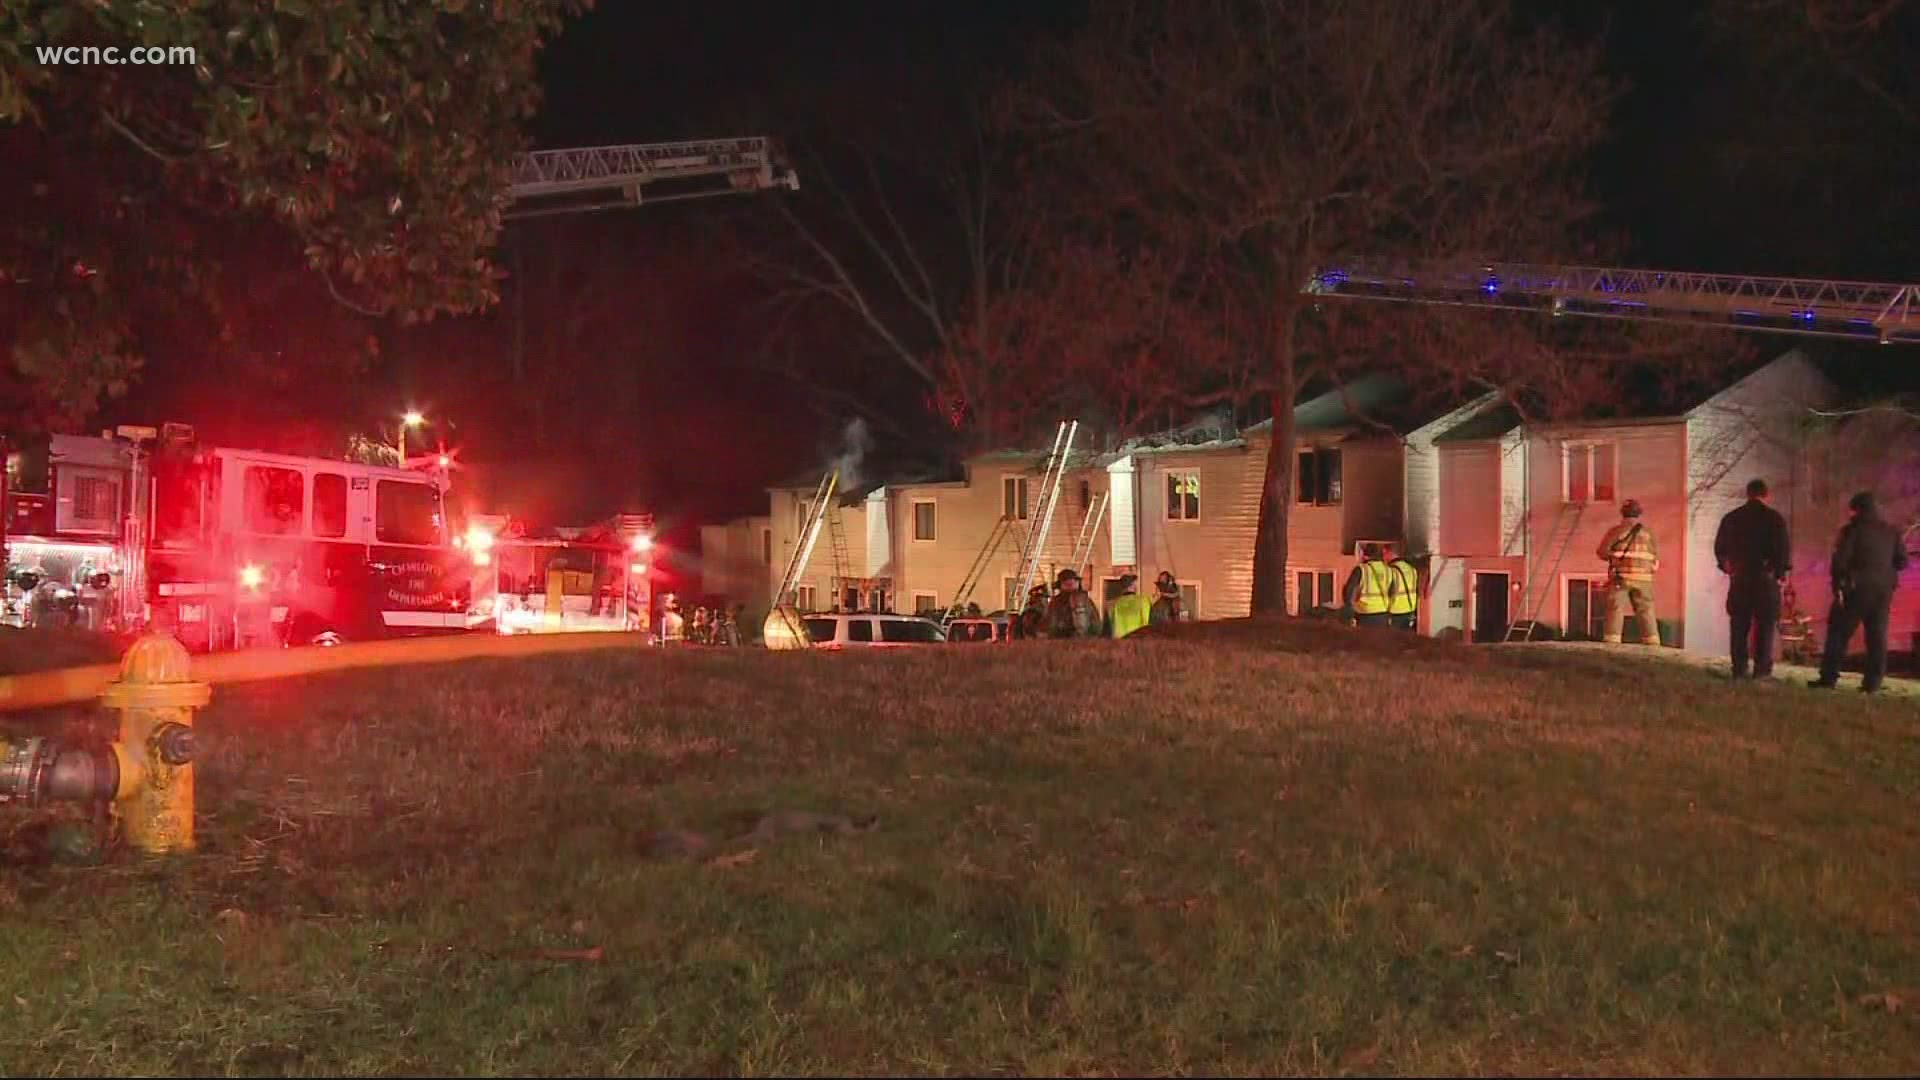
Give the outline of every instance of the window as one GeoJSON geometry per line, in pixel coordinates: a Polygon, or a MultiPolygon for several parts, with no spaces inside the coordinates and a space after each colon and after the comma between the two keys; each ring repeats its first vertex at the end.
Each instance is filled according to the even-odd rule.
{"type": "Polygon", "coordinates": [[[1200,516],[1200,477],[1196,472],[1170,473],[1166,475],[1166,519],[1171,520],[1198,520],[1200,516]]]}
{"type": "Polygon", "coordinates": [[[380,543],[428,546],[438,543],[440,532],[440,498],[437,489],[430,484],[388,480],[377,481],[375,519],[375,538],[380,543]]]}
{"type": "Polygon", "coordinates": [[[804,628],[810,641],[815,644],[832,643],[835,639],[837,624],[835,620],[827,618],[809,618],[802,621],[804,628]]]}
{"type": "Polygon", "coordinates": [[[298,470],[249,465],[243,473],[244,520],[247,531],[272,535],[298,534],[303,526],[304,476],[298,470]]]}
{"type": "Polygon", "coordinates": [[[1003,478],[1003,515],[1008,518],[1023,521],[1029,518],[1029,479],[1021,476],[1008,476],[1003,478]]]}
{"type": "Polygon", "coordinates": [[[1565,636],[1570,639],[1599,641],[1604,638],[1606,591],[1605,579],[1569,577],[1566,581],[1565,636]]]}
{"type": "Polygon", "coordinates": [[[917,501],[913,503],[914,527],[914,540],[919,541],[932,541],[936,539],[936,504],[932,501],[917,501]]]}
{"type": "Polygon", "coordinates": [[[1613,443],[1569,443],[1564,448],[1564,500],[1569,503],[1611,502],[1615,499],[1616,451],[1613,443]]]}
{"type": "Polygon", "coordinates": [[[343,474],[319,473],[313,477],[313,532],[317,537],[336,538],[345,537],[347,522],[348,484],[343,474]]]}
{"type": "Polygon", "coordinates": [[[851,642],[870,643],[874,640],[873,631],[873,620],[866,618],[847,619],[848,640],[851,642]]]}
{"type": "Polygon", "coordinates": [[[763,557],[763,562],[770,566],[773,560],[771,528],[761,530],[763,557]]]}
{"type": "Polygon", "coordinates": [[[1078,485],[1079,499],[1080,505],[1085,508],[1091,508],[1091,493],[1089,481],[1081,480],[1078,485]]]}
{"type": "Polygon", "coordinates": [[[76,478],[74,485],[74,514],[78,519],[111,523],[118,517],[117,496],[117,485],[111,481],[100,477],[83,476],[76,478]]]}
{"type": "Polygon", "coordinates": [[[935,643],[944,640],[937,626],[927,622],[908,620],[883,620],[880,624],[883,642],[892,643],[935,643]]]}
{"type": "Polygon", "coordinates": [[[1303,505],[1339,505],[1342,501],[1342,450],[1335,448],[1317,448],[1299,451],[1297,458],[1296,502],[1303,505]]]}
{"type": "Polygon", "coordinates": [[[795,591],[795,605],[800,612],[811,612],[815,610],[816,596],[815,587],[811,585],[799,585],[795,591]]]}
{"type": "Polygon", "coordinates": [[[929,592],[917,592],[913,592],[914,614],[923,616],[937,614],[939,613],[936,594],[929,592]]]}
{"type": "Polygon", "coordinates": [[[1296,572],[1296,591],[1295,614],[1303,614],[1316,607],[1330,605],[1339,606],[1340,601],[1335,592],[1335,574],[1331,571],[1302,570],[1296,572]]]}

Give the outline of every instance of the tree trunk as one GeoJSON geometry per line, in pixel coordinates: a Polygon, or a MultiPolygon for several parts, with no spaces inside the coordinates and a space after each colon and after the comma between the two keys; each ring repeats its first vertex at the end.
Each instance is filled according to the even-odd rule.
{"type": "Polygon", "coordinates": [[[1274,373],[1272,439],[1267,460],[1255,542],[1252,611],[1253,615],[1287,613],[1289,515],[1293,500],[1295,449],[1294,401],[1297,395],[1294,344],[1294,312],[1288,309],[1278,321],[1273,361],[1274,373]]]}

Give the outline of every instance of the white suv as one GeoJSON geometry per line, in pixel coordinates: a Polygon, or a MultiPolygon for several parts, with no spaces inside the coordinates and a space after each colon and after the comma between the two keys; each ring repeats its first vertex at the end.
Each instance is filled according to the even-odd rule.
{"type": "Polygon", "coordinates": [[[947,639],[939,624],[928,618],[888,614],[806,614],[803,625],[814,648],[838,649],[845,648],[890,647],[942,643],[947,639]]]}

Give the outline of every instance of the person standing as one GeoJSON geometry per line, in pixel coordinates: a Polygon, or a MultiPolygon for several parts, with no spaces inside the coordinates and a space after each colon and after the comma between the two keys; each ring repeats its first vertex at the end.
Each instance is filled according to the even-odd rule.
{"type": "Polygon", "coordinates": [[[1401,558],[1396,548],[1390,544],[1381,546],[1388,571],[1388,623],[1394,630],[1416,631],[1419,599],[1419,570],[1415,565],[1401,558]]]}
{"type": "Polygon", "coordinates": [[[1351,571],[1343,590],[1344,603],[1353,614],[1353,622],[1359,626],[1389,626],[1389,590],[1392,578],[1387,563],[1382,559],[1379,547],[1373,544],[1364,544],[1361,548],[1362,562],[1351,571]]]}
{"type": "Polygon", "coordinates": [[[1180,589],[1171,571],[1162,570],[1156,578],[1156,591],[1158,595],[1151,605],[1150,616],[1150,625],[1157,626],[1178,624],[1183,616],[1180,589]]]}
{"type": "Polygon", "coordinates": [[[1899,572],[1907,567],[1908,557],[1901,533],[1879,516],[1873,494],[1862,490],[1848,501],[1853,519],[1839,532],[1831,563],[1834,598],[1819,678],[1808,683],[1811,688],[1832,689],[1838,682],[1840,664],[1856,627],[1865,625],[1866,668],[1861,689],[1872,694],[1880,689],[1886,673],[1889,611],[1899,572]]]}
{"type": "Polygon", "coordinates": [[[1108,632],[1113,639],[1120,639],[1148,625],[1151,620],[1151,606],[1148,600],[1137,592],[1138,576],[1128,573],[1122,575],[1117,584],[1120,592],[1109,604],[1108,617],[1108,632]]]}
{"type": "Polygon", "coordinates": [[[1656,646],[1661,645],[1655,612],[1654,589],[1658,558],[1654,535],[1641,523],[1642,509],[1637,500],[1629,499],[1621,505],[1622,520],[1603,537],[1596,554],[1609,568],[1604,638],[1607,643],[1622,643],[1625,617],[1629,602],[1641,628],[1641,643],[1656,646]]]}
{"type": "Polygon", "coordinates": [[[1075,570],[1069,568],[1060,571],[1056,579],[1056,592],[1047,609],[1048,634],[1054,638],[1089,638],[1101,636],[1102,624],[1098,608],[1081,587],[1079,576],[1075,570]]]}
{"type": "Polygon", "coordinates": [[[1729,577],[1726,611],[1729,617],[1732,679],[1749,678],[1749,660],[1753,679],[1771,678],[1781,603],[1781,588],[1791,570],[1790,534],[1784,517],[1769,505],[1769,487],[1763,479],[1754,479],[1746,486],[1747,502],[1724,515],[1716,532],[1714,550],[1719,569],[1729,577]]]}

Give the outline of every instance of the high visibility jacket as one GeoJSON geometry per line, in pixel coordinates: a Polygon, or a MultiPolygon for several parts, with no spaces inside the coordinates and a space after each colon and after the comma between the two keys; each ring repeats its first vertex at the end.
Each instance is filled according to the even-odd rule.
{"type": "Polygon", "coordinates": [[[1115,598],[1110,604],[1108,613],[1112,638],[1119,639],[1148,625],[1151,618],[1152,603],[1138,593],[1126,593],[1115,598]]]}
{"type": "Polygon", "coordinates": [[[1387,564],[1377,560],[1362,563],[1356,570],[1358,577],[1358,587],[1352,602],[1353,611],[1357,615],[1386,614],[1389,609],[1389,590],[1393,576],[1387,564]]]}
{"type": "Polygon", "coordinates": [[[1599,558],[1608,563],[1609,570],[1623,581],[1646,582],[1651,581],[1658,566],[1657,548],[1651,531],[1635,521],[1624,520],[1605,535],[1598,549],[1599,558]]]}
{"type": "Polygon", "coordinates": [[[1406,615],[1415,613],[1418,606],[1419,572],[1413,564],[1397,559],[1387,565],[1390,576],[1387,612],[1392,615],[1406,615]]]}

